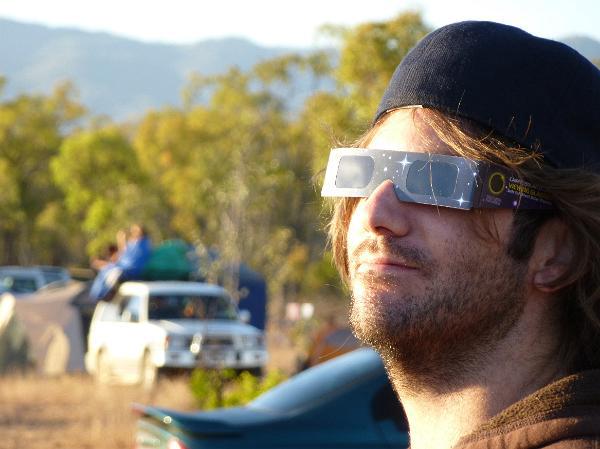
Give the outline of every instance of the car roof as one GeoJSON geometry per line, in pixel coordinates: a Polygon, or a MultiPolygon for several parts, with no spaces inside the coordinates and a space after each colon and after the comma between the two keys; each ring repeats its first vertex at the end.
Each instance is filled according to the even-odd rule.
{"type": "Polygon", "coordinates": [[[227,291],[222,287],[217,285],[197,282],[177,281],[158,281],[146,282],[130,281],[122,284],[118,291],[123,294],[134,293],[138,293],[142,291],[148,295],[181,294],[216,295],[226,295],[227,291]]]}
{"type": "Polygon", "coordinates": [[[43,279],[43,274],[37,267],[9,266],[0,266],[0,275],[21,275],[34,276],[38,278],[43,279]]]}

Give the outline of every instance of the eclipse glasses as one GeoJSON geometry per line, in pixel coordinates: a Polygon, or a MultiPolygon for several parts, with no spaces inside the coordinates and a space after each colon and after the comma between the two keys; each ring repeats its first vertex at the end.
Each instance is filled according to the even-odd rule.
{"type": "Polygon", "coordinates": [[[383,181],[392,180],[395,193],[399,201],[462,209],[481,208],[542,209],[551,209],[552,205],[546,194],[529,183],[519,178],[507,168],[495,164],[470,160],[462,157],[437,154],[357,148],[337,148],[331,150],[321,194],[324,197],[368,197],[383,181]]]}

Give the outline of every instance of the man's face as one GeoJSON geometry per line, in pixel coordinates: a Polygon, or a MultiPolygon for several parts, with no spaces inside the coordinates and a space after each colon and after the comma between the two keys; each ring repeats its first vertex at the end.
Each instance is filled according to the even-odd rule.
{"type": "MultiPolygon", "coordinates": [[[[380,185],[370,196],[359,201],[351,217],[348,230],[349,275],[353,296],[350,319],[357,336],[380,351],[390,366],[401,364],[403,370],[422,376],[435,376],[433,370],[460,372],[465,366],[478,360],[513,327],[523,308],[525,266],[507,257],[505,249],[512,223],[512,212],[507,210],[489,212],[492,226],[497,232],[497,238],[485,237],[477,230],[473,212],[397,201],[391,181],[380,185]]],[[[402,109],[393,113],[375,134],[368,147],[373,149],[444,153],[451,152],[432,132],[425,131],[426,139],[416,131],[415,123],[420,123],[419,112],[402,109]]]]}

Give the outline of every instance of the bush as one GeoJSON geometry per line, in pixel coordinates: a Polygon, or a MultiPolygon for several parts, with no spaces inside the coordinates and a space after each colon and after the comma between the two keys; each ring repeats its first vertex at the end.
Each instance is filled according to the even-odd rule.
{"type": "Polygon", "coordinates": [[[285,375],[278,371],[270,371],[262,378],[253,375],[246,371],[238,375],[235,371],[230,369],[220,370],[195,369],[190,380],[190,388],[199,408],[207,410],[222,407],[243,406],[261,394],[272,388],[286,379],[285,375]]]}

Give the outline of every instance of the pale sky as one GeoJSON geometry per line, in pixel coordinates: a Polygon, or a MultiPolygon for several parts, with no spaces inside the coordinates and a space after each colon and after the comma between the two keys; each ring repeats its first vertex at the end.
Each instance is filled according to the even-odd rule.
{"type": "Polygon", "coordinates": [[[420,10],[429,26],[436,27],[456,21],[472,19],[491,20],[519,26],[534,34],[551,38],[559,38],[575,35],[586,35],[600,41],[600,0],[404,0],[370,0],[366,1],[346,0],[297,1],[283,0],[101,0],[0,0],[0,17],[56,27],[73,27],[86,30],[107,32],[140,40],[170,43],[191,43],[206,39],[228,36],[242,36],[262,45],[277,46],[308,47],[320,43],[315,31],[322,24],[352,25],[367,21],[388,19],[400,12],[410,9],[420,10]]]}

